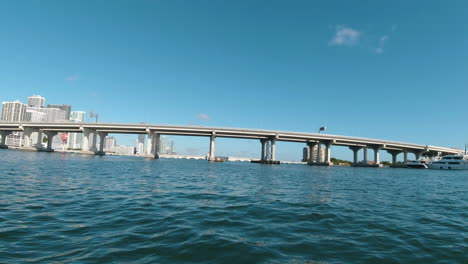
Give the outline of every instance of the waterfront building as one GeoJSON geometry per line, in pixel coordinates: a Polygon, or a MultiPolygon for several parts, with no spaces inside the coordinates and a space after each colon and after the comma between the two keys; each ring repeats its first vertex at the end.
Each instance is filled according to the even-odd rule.
{"type": "Polygon", "coordinates": [[[20,147],[24,144],[23,133],[21,132],[14,132],[12,133],[6,137],[6,145],[12,147],[20,147]]]}
{"type": "Polygon", "coordinates": [[[162,136],[160,137],[159,154],[166,154],[171,155],[175,153],[174,150],[174,144],[173,140],[166,138],[168,137],[162,136]]]}
{"type": "MultiPolygon", "coordinates": [[[[82,133],[69,133],[68,138],[68,148],[71,149],[77,150],[82,149],[82,143],[83,137],[82,133]]],[[[70,121],[75,122],[84,122],[86,113],[83,111],[74,111],[70,113],[70,121]]]]}
{"type": "Polygon", "coordinates": [[[83,111],[72,111],[70,114],[70,120],[74,122],[83,122],[85,121],[85,117],[86,113],[83,111]]]}
{"type": "Polygon", "coordinates": [[[44,108],[45,102],[45,98],[39,95],[28,96],[28,107],[40,108],[44,108]]]}
{"type": "Polygon", "coordinates": [[[115,154],[126,155],[134,155],[135,153],[135,147],[127,146],[123,146],[124,145],[120,146],[116,146],[115,149],[115,154]]]}
{"type": "Polygon", "coordinates": [[[26,110],[26,114],[25,121],[31,122],[35,122],[39,123],[40,122],[44,122],[46,119],[46,113],[37,111],[32,109],[28,107],[26,110]]]}
{"type": "Polygon", "coordinates": [[[112,136],[106,136],[104,140],[104,151],[109,152],[116,152],[116,139],[112,136]]]}
{"type": "MultiPolygon", "coordinates": [[[[26,121],[26,113],[27,105],[22,103],[18,100],[11,102],[2,102],[2,106],[1,121],[26,121]]],[[[23,137],[23,132],[14,132],[6,137],[6,146],[20,147],[24,144],[23,137]]]]}
{"type": "Polygon", "coordinates": [[[2,108],[1,121],[25,121],[27,105],[22,103],[21,102],[17,100],[18,101],[8,102],[2,102],[2,108]]]}
{"type": "Polygon", "coordinates": [[[65,118],[66,120],[70,120],[71,118],[71,105],[59,104],[48,104],[47,108],[56,108],[65,111],[65,118]]]}
{"type": "Polygon", "coordinates": [[[66,120],[66,112],[63,110],[56,108],[46,108],[32,107],[28,107],[29,112],[30,111],[33,111],[45,113],[44,122],[61,122],[68,120],[67,118],[66,120]]]}

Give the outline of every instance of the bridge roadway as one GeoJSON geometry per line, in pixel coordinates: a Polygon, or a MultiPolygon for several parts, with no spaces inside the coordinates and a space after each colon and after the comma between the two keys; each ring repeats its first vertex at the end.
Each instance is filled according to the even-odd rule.
{"type": "MultiPolygon", "coordinates": [[[[82,151],[88,153],[94,153],[98,155],[104,155],[104,139],[109,133],[128,134],[144,134],[148,136],[146,155],[150,157],[158,158],[159,140],[161,135],[201,136],[210,138],[210,149],[208,160],[215,161],[215,141],[216,137],[225,138],[239,138],[259,140],[261,144],[261,152],[260,163],[275,163],[276,142],[281,141],[305,143],[308,147],[307,160],[309,165],[331,165],[331,145],[348,146],[353,152],[353,166],[377,166],[380,162],[379,150],[385,150],[392,155],[392,162],[396,166],[398,154],[404,153],[404,162],[408,161],[408,153],[413,153],[417,160],[421,155],[434,156],[439,153],[446,154],[459,154],[462,150],[451,148],[374,139],[325,134],[265,130],[193,126],[156,125],[144,124],[102,123],[84,123],[62,122],[58,123],[0,122],[0,132],[1,140],[0,147],[6,148],[6,137],[13,132],[24,132],[24,149],[34,149],[31,140],[32,133],[38,133],[40,139],[43,133],[49,138],[47,148],[43,151],[52,151],[52,139],[58,132],[66,132],[83,133],[82,151]],[[374,153],[373,164],[368,159],[368,149],[372,149],[374,153]],[[358,162],[358,154],[359,150],[363,150],[364,161],[358,162]],[[99,151],[96,146],[98,136],[100,140],[99,151]],[[325,156],[320,155],[324,146],[325,156]]],[[[35,144],[39,147],[43,144],[35,144]]]]}

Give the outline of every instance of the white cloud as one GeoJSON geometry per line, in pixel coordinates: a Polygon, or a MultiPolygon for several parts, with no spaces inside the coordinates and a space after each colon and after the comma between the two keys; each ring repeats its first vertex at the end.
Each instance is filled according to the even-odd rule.
{"type": "Polygon", "coordinates": [[[76,75],[72,75],[65,77],[66,82],[67,81],[75,81],[79,80],[79,76],[75,74],[76,75]]]}
{"type": "Polygon", "coordinates": [[[329,45],[336,46],[352,46],[357,44],[362,34],[363,33],[359,31],[349,27],[346,27],[342,25],[335,27],[335,33],[333,37],[329,42],[329,45]]]}
{"type": "Polygon", "coordinates": [[[211,117],[209,115],[202,113],[198,114],[196,116],[197,119],[205,121],[211,120],[211,117]]]}
{"type": "Polygon", "coordinates": [[[397,24],[394,24],[393,26],[392,24],[391,31],[394,32],[398,29],[398,25],[397,24]]]}

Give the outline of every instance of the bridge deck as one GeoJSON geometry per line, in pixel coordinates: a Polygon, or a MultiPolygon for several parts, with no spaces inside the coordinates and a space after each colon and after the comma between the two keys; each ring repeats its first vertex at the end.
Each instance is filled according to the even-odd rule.
{"type": "Polygon", "coordinates": [[[260,139],[269,138],[274,138],[278,141],[299,142],[328,142],[335,145],[348,146],[375,147],[379,146],[383,149],[392,150],[398,150],[419,151],[424,150],[430,152],[440,152],[452,154],[457,154],[462,152],[461,150],[452,148],[424,145],[393,141],[365,138],[326,134],[296,132],[265,130],[214,127],[194,126],[155,125],[145,124],[105,123],[75,123],[71,122],[51,123],[32,123],[24,122],[20,123],[10,122],[0,122],[0,131],[23,131],[28,128],[39,129],[44,131],[67,132],[81,132],[87,129],[95,130],[99,132],[112,133],[135,134],[145,134],[149,132],[155,132],[164,135],[207,136],[215,135],[216,137],[231,138],[260,139]]]}

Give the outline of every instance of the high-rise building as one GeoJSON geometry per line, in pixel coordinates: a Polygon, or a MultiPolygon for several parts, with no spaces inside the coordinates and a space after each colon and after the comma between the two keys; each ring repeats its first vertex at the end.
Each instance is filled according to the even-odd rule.
{"type": "Polygon", "coordinates": [[[28,110],[33,111],[35,111],[45,113],[44,122],[56,122],[65,121],[69,119],[66,119],[66,112],[63,110],[56,108],[44,108],[32,107],[28,107],[28,110]]]}
{"type": "Polygon", "coordinates": [[[31,107],[40,108],[44,108],[45,102],[45,98],[39,95],[28,96],[28,106],[31,107]]]}
{"type": "Polygon", "coordinates": [[[115,151],[113,151],[117,154],[126,155],[134,155],[135,153],[135,147],[127,146],[115,146],[115,151]]]}
{"type": "Polygon", "coordinates": [[[111,136],[106,136],[104,142],[104,151],[111,152],[115,152],[116,150],[116,140],[115,138],[111,136]]]}
{"type": "Polygon", "coordinates": [[[19,100],[12,102],[2,102],[2,111],[1,120],[4,121],[25,121],[26,115],[26,111],[27,105],[20,102],[19,100]]]}
{"type": "Polygon", "coordinates": [[[86,113],[83,111],[74,111],[70,113],[70,120],[74,122],[83,122],[85,121],[85,117],[86,113]]]}
{"type": "Polygon", "coordinates": [[[47,108],[56,108],[65,111],[65,118],[66,120],[70,120],[71,110],[71,105],[59,104],[48,104],[47,108]]]}
{"type": "Polygon", "coordinates": [[[168,137],[162,136],[161,135],[159,149],[159,154],[167,154],[171,155],[175,153],[174,150],[174,144],[173,140],[166,138],[168,137]]]}
{"type": "MultiPolygon", "coordinates": [[[[74,150],[82,149],[82,144],[83,134],[81,133],[69,133],[68,138],[68,148],[71,149],[76,149],[74,150]]],[[[85,118],[85,112],[83,111],[74,111],[70,113],[70,120],[73,122],[84,122],[85,118]]]]}
{"type": "Polygon", "coordinates": [[[29,106],[26,110],[25,121],[32,122],[44,122],[46,119],[46,113],[37,111],[32,109],[29,106]]]}

